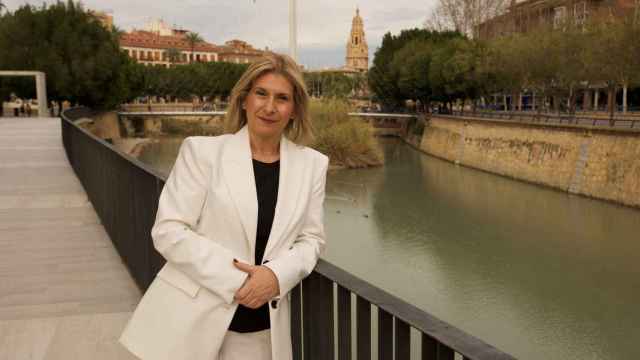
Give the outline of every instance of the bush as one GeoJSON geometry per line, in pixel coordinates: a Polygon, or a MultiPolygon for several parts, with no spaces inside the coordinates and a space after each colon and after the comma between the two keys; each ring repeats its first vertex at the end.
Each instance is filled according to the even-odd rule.
{"type": "Polygon", "coordinates": [[[316,138],[311,147],[329,156],[332,165],[345,166],[351,168],[356,168],[383,165],[383,154],[377,141],[373,134],[373,129],[371,125],[358,119],[348,117],[347,113],[354,110],[346,101],[333,99],[331,100],[311,100],[310,109],[315,131],[316,138]]]}

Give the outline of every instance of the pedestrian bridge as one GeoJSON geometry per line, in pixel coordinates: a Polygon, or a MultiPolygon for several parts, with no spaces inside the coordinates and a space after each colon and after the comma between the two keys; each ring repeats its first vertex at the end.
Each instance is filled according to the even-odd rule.
{"type": "MultiPolygon", "coordinates": [[[[153,248],[150,232],[164,178],[143,164],[117,151],[107,143],[75,125],[72,120],[89,115],[85,109],[72,109],[63,114],[63,119],[0,119],[1,156],[0,213],[0,353],[8,359],[134,359],[116,341],[141,295],[165,261],[153,248]]],[[[313,273],[292,291],[292,334],[295,359],[352,359],[369,359],[376,354],[379,359],[411,359],[411,349],[418,345],[421,359],[513,359],[505,353],[325,261],[321,260],[313,273]]]]}
{"type": "Polygon", "coordinates": [[[13,360],[93,359],[97,360],[136,359],[117,343],[117,338],[141,296],[141,292],[128,272],[101,223],[82,186],[73,172],[62,146],[60,118],[0,118],[0,355],[0,359],[13,360]]]}

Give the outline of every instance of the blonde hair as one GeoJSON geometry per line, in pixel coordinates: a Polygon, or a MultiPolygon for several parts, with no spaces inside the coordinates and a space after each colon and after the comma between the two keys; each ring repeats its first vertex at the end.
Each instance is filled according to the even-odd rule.
{"type": "Polygon", "coordinates": [[[303,76],[297,63],[290,56],[267,52],[262,58],[251,64],[232,89],[224,125],[226,133],[234,133],[240,130],[247,122],[246,112],[242,106],[256,80],[263,75],[272,73],[284,76],[293,87],[293,96],[294,104],[293,117],[284,130],[285,136],[290,140],[299,144],[309,144],[313,139],[313,130],[308,108],[309,98],[303,76]]]}

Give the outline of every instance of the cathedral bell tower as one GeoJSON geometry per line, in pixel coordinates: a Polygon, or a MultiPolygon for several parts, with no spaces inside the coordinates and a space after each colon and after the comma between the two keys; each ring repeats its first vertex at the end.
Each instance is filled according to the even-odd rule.
{"type": "Polygon", "coordinates": [[[358,7],[356,10],[356,14],[352,21],[352,26],[349,40],[347,44],[346,68],[362,72],[366,72],[368,69],[368,47],[365,36],[363,21],[359,13],[358,7]]]}

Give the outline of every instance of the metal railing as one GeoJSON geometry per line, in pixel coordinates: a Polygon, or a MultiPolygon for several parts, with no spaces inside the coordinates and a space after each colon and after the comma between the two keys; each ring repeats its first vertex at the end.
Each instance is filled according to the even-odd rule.
{"type": "Polygon", "coordinates": [[[444,117],[464,117],[486,119],[494,119],[506,121],[521,122],[540,124],[571,125],[594,127],[602,127],[614,129],[629,129],[640,130],[640,118],[635,118],[627,116],[611,118],[599,116],[589,116],[586,114],[567,114],[539,113],[532,111],[515,112],[505,111],[478,111],[474,112],[470,111],[454,111],[450,114],[434,114],[431,116],[444,117]]]}
{"type": "MultiPolygon", "coordinates": [[[[377,308],[378,314],[377,338],[379,359],[410,359],[411,338],[409,329],[413,328],[421,332],[421,359],[452,360],[457,352],[465,359],[514,359],[511,356],[358,278],[324,260],[320,260],[313,273],[291,292],[291,317],[294,360],[334,359],[347,360],[352,359],[352,350],[356,350],[358,360],[371,359],[371,312],[377,308]],[[352,348],[351,320],[354,311],[356,319],[355,349],[352,348]],[[351,305],[352,295],[357,299],[355,309],[351,305]],[[334,297],[338,299],[334,309],[334,297]],[[338,320],[334,325],[334,314],[338,320]],[[338,340],[334,343],[334,334],[338,340]]],[[[91,111],[81,108],[75,108],[63,112],[61,121],[63,142],[67,156],[113,243],[139,287],[143,290],[147,288],[166,260],[154,249],[150,233],[154,222],[159,197],[165,181],[164,176],[137,160],[118,151],[108,143],[74,124],[75,119],[91,116],[91,111]]]]}
{"type": "Polygon", "coordinates": [[[417,115],[409,114],[378,113],[367,113],[359,112],[357,113],[348,113],[347,115],[350,117],[358,118],[362,120],[371,124],[374,128],[381,129],[396,129],[401,130],[408,120],[417,118],[417,115]]]}
{"type": "Polygon", "coordinates": [[[226,115],[226,111],[154,111],[150,112],[146,111],[138,111],[134,112],[117,112],[118,116],[132,117],[141,116],[159,116],[157,117],[166,116],[222,116],[226,115]]]}
{"type": "Polygon", "coordinates": [[[214,104],[209,102],[201,103],[203,102],[195,103],[163,103],[155,102],[153,103],[140,103],[124,104],[120,106],[122,112],[128,112],[200,112],[219,111],[223,111],[227,108],[227,103],[214,104]]]}

